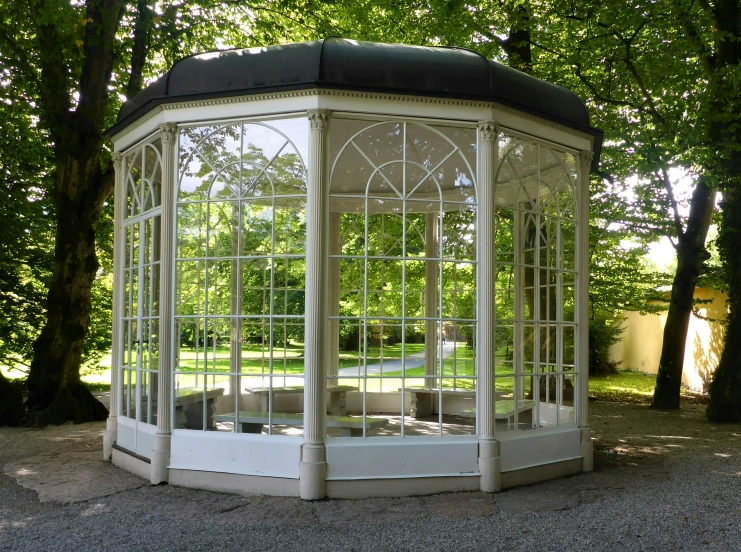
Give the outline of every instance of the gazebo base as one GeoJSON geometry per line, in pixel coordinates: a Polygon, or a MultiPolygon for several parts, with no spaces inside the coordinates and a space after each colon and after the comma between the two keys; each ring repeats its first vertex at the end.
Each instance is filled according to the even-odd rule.
{"type": "MultiPolygon", "coordinates": [[[[320,484],[320,497],[347,498],[395,497],[481,490],[483,485],[476,458],[479,446],[475,436],[454,436],[436,443],[426,443],[426,439],[412,436],[401,441],[380,437],[369,439],[330,439],[327,443],[327,480],[320,484]]],[[[252,474],[231,472],[244,466],[219,461],[222,448],[218,443],[225,437],[217,432],[177,432],[178,444],[172,449],[171,466],[166,472],[169,484],[219,492],[301,497],[300,470],[278,470],[269,476],[269,468],[280,466],[274,462],[253,465],[252,474]],[[209,462],[203,463],[199,457],[204,450],[209,462]]],[[[569,431],[503,437],[499,442],[498,470],[503,470],[493,475],[498,482],[494,489],[503,489],[550,480],[591,470],[591,443],[589,428],[574,428],[569,431]],[[532,450],[541,450],[541,455],[533,455],[532,450]]],[[[116,445],[111,456],[114,465],[156,483],[153,465],[146,458],[116,445]]],[[[279,436],[273,439],[272,454],[298,462],[302,438],[279,436]]],[[[251,449],[232,448],[231,458],[246,458],[251,449]]],[[[248,434],[238,440],[230,438],[225,442],[233,444],[245,440],[251,441],[255,438],[248,434]]]]}
{"type": "Polygon", "coordinates": [[[173,485],[219,492],[238,494],[258,494],[274,496],[286,496],[299,497],[299,479],[294,479],[223,473],[189,470],[169,469],[170,478],[169,483],[173,485]]]}
{"type": "MultiPolygon", "coordinates": [[[[326,481],[326,498],[355,499],[395,496],[415,496],[454,492],[471,492],[480,490],[480,475],[453,477],[432,477],[326,481]]],[[[177,469],[169,469],[169,484],[218,492],[237,494],[260,494],[274,496],[299,496],[299,480],[293,479],[177,469]]],[[[501,488],[504,489],[536,483],[577,474],[582,471],[582,458],[568,460],[501,473],[501,488]]],[[[148,475],[140,469],[149,466],[124,453],[116,451],[113,458],[114,465],[148,479],[148,475]]]]}
{"type": "Polygon", "coordinates": [[[568,460],[506,472],[501,474],[501,488],[503,489],[527,485],[550,480],[577,474],[583,471],[581,458],[577,458],[568,460]]]}

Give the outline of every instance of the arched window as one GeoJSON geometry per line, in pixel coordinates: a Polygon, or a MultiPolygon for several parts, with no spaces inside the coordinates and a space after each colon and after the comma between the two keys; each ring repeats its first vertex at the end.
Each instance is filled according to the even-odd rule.
{"type": "MultiPolygon", "coordinates": [[[[241,410],[240,395],[256,389],[303,385],[304,297],[305,282],[306,126],[306,119],[286,119],[266,122],[249,122],[183,129],[180,135],[180,167],[176,272],[176,352],[175,375],[176,398],[197,390],[203,415],[193,417],[179,420],[182,428],[241,431],[235,422],[216,423],[213,410],[216,399],[229,413],[241,410]]],[[[269,391],[265,411],[272,416],[274,395],[269,391]]]]}
{"type": "Polygon", "coordinates": [[[538,143],[505,136],[500,139],[500,158],[495,190],[496,308],[496,336],[497,358],[495,372],[497,398],[512,404],[513,420],[505,428],[522,430],[545,426],[575,423],[574,398],[577,377],[574,366],[575,335],[575,290],[576,272],[575,257],[576,223],[576,157],[571,153],[560,151],[538,143]]]}
{"type": "MultiPolygon", "coordinates": [[[[123,266],[122,335],[119,364],[119,378],[121,393],[120,409],[123,416],[139,423],[156,424],[156,414],[157,372],[159,364],[159,337],[160,227],[160,210],[162,171],[161,144],[159,140],[139,146],[124,156],[125,183],[125,217],[121,223],[123,232],[123,266]]],[[[136,438],[133,434],[129,446],[136,447],[136,438]]],[[[122,434],[126,440],[125,429],[122,434]]]]}
{"type": "Polygon", "coordinates": [[[376,413],[388,414],[389,423],[372,435],[441,435],[451,433],[471,433],[471,426],[459,423],[443,423],[440,390],[459,389],[474,397],[477,377],[474,339],[476,332],[475,290],[476,268],[475,234],[476,200],[475,177],[476,134],[474,129],[398,121],[376,122],[334,118],[330,126],[331,161],[330,208],[330,288],[340,290],[330,301],[330,348],[329,385],[349,385],[359,388],[362,401],[352,407],[366,416],[376,413]],[[422,387],[431,390],[423,396],[410,391],[422,387]],[[409,415],[418,418],[411,424],[409,415]]]}

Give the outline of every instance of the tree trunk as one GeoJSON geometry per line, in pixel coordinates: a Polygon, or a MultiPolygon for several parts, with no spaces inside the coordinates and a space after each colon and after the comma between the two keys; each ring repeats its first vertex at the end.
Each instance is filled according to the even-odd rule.
{"type": "Polygon", "coordinates": [[[94,226],[99,216],[100,210],[92,197],[88,198],[79,191],[94,188],[88,184],[99,176],[99,153],[82,146],[79,159],[69,156],[58,161],[55,177],[58,220],[55,239],[55,268],[48,295],[48,320],[34,346],[34,355],[28,380],[29,394],[27,402],[29,423],[36,426],[72,422],[101,421],[107,418],[107,410],[80,381],[79,370],[84,339],[88,329],[91,307],[91,288],[99,265],[96,257],[94,226]]]}
{"type": "MultiPolygon", "coordinates": [[[[27,421],[36,426],[72,421],[76,423],[106,419],[107,410],[80,381],[80,359],[91,313],[91,289],[98,267],[95,249],[95,227],[105,202],[113,190],[113,172],[110,167],[104,172],[101,166],[102,132],[107,114],[113,64],[119,42],[115,36],[127,5],[124,0],[86,0],[81,58],[69,58],[63,46],[70,28],[56,25],[62,20],[59,12],[64,10],[56,3],[40,1],[29,2],[30,14],[35,33],[41,77],[39,83],[42,123],[48,130],[55,154],[54,190],[57,219],[55,239],[55,264],[47,299],[47,321],[34,345],[34,355],[28,380],[27,421]],[[69,77],[79,73],[79,84],[69,77]],[[77,90],[76,100],[70,95],[73,89],[77,90]],[[73,68],[68,62],[80,64],[73,68]]],[[[137,26],[135,35],[144,31],[137,26]]]]}
{"type": "Polygon", "coordinates": [[[20,424],[24,416],[25,411],[21,394],[20,389],[5,378],[1,371],[0,373],[0,426],[15,426],[20,424]]]}
{"type": "Polygon", "coordinates": [[[718,172],[721,176],[723,199],[721,206],[722,217],[718,243],[728,294],[728,315],[723,352],[709,387],[710,400],[706,412],[708,419],[713,422],[741,422],[741,152],[741,131],[738,124],[741,117],[741,106],[738,99],[741,94],[741,84],[737,77],[741,71],[741,2],[737,0],[717,0],[713,5],[716,33],[713,74],[708,87],[713,101],[710,130],[713,147],[722,147],[723,153],[718,172]]]}
{"type": "Polygon", "coordinates": [[[532,73],[533,67],[533,63],[531,46],[530,23],[530,16],[525,3],[515,2],[510,2],[506,8],[510,25],[508,36],[503,45],[505,51],[507,55],[507,63],[511,67],[527,73],[532,73]]]}
{"type": "Polygon", "coordinates": [[[741,423],[741,338],[741,252],[741,189],[736,188],[724,192],[722,204],[722,227],[719,239],[719,243],[725,271],[725,279],[728,285],[728,297],[729,311],[723,349],[719,364],[714,373],[709,388],[710,400],[706,413],[709,420],[717,423],[730,422],[741,423]]]}
{"type": "Polygon", "coordinates": [[[680,405],[680,392],[688,328],[696,283],[704,262],[708,258],[705,243],[714,207],[715,193],[701,177],[696,186],[691,201],[689,218],[685,231],[679,235],[677,253],[677,267],[672,287],[670,304],[663,336],[662,349],[653,400],[651,407],[661,409],[678,409],[680,405]]]}

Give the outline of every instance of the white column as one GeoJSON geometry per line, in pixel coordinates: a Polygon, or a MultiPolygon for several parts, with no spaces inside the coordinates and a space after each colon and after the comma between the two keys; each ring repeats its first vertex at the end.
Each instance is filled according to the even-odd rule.
{"type": "Polygon", "coordinates": [[[495,249],[494,245],[495,217],[495,208],[494,199],[496,168],[498,157],[498,131],[495,123],[491,121],[483,121],[478,123],[477,177],[478,188],[477,243],[477,303],[478,325],[476,352],[478,371],[477,402],[478,415],[480,488],[485,492],[495,492],[501,489],[499,444],[495,438],[495,315],[495,249]]]}
{"type": "MultiPolygon", "coordinates": [[[[340,284],[340,258],[330,258],[329,265],[328,316],[339,316],[340,284]]],[[[327,376],[334,376],[338,375],[339,361],[339,320],[333,319],[328,322],[329,334],[328,340],[329,346],[329,353],[327,367],[327,376]]],[[[337,255],[341,254],[341,213],[332,211],[329,215],[329,255],[337,255]]],[[[336,385],[338,381],[332,380],[330,385],[336,385]]]]}
{"type": "Polygon", "coordinates": [[[112,318],[112,351],[110,376],[111,380],[109,415],[103,437],[104,460],[110,461],[112,453],[112,447],[116,440],[118,411],[119,405],[119,374],[121,354],[121,341],[120,336],[122,309],[121,301],[123,296],[123,281],[122,230],[121,225],[124,217],[126,197],[125,190],[125,167],[122,154],[115,152],[112,161],[115,171],[114,204],[114,239],[113,264],[114,268],[113,283],[112,318]]]}
{"type": "Polygon", "coordinates": [[[160,337],[157,402],[157,431],[154,438],[151,465],[151,484],[157,484],[168,480],[168,469],[170,458],[170,444],[172,427],[171,416],[173,340],[174,336],[173,282],[175,249],[175,191],[176,153],[175,149],[177,132],[177,127],[171,123],[159,126],[162,149],[162,172],[160,234],[160,276],[159,327],[160,337]]]}
{"type": "Polygon", "coordinates": [[[577,193],[576,260],[577,271],[576,280],[576,311],[577,334],[575,357],[577,382],[575,392],[578,421],[581,431],[581,443],[582,471],[593,471],[593,449],[591,439],[591,431],[588,418],[588,368],[589,364],[588,341],[588,294],[589,272],[589,177],[593,155],[592,151],[585,150],[580,153],[579,160],[579,173],[577,193]]]}
{"type": "MultiPolygon", "coordinates": [[[[435,261],[426,261],[425,266],[425,294],[424,298],[425,310],[425,317],[431,317],[437,314],[438,298],[437,294],[438,288],[438,273],[439,267],[435,261]]],[[[425,320],[425,376],[432,376],[436,375],[438,344],[438,329],[436,320],[425,320]]],[[[425,214],[425,256],[430,258],[439,256],[438,224],[439,212],[425,214]]],[[[426,377],[424,386],[431,387],[437,387],[440,382],[433,377],[426,377]]]]}
{"type": "MultiPolygon", "coordinates": [[[[242,295],[243,270],[242,263],[238,258],[240,254],[241,223],[239,205],[235,203],[232,208],[231,227],[231,253],[233,257],[231,264],[230,293],[230,313],[233,317],[230,321],[230,371],[234,374],[240,374],[242,361],[241,322],[240,316],[242,308],[242,295]]],[[[229,381],[230,395],[234,397],[235,405],[239,404],[238,399],[240,392],[238,388],[238,380],[237,376],[230,376],[229,381]]]]}
{"type": "Polygon", "coordinates": [[[307,500],[323,499],[326,494],[326,451],[324,442],[326,434],[326,394],[327,330],[329,216],[328,127],[329,112],[324,110],[314,110],[307,112],[310,124],[307,193],[307,209],[305,319],[305,346],[304,439],[300,469],[300,497],[307,500]]]}

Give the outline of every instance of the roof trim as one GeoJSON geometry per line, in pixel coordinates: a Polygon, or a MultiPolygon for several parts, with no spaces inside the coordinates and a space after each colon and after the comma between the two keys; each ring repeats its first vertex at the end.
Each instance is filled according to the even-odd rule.
{"type": "Polygon", "coordinates": [[[588,113],[584,102],[569,90],[489,60],[478,52],[458,47],[428,47],[366,42],[330,37],[323,40],[258,48],[225,50],[190,55],[178,61],[164,75],[122,106],[116,123],[103,134],[108,138],[131,125],[159,105],[227,97],[242,97],[277,92],[317,89],[352,91],[420,97],[467,100],[501,104],[588,134],[595,137],[595,154],[600,149],[602,133],[590,126],[588,113]]]}

